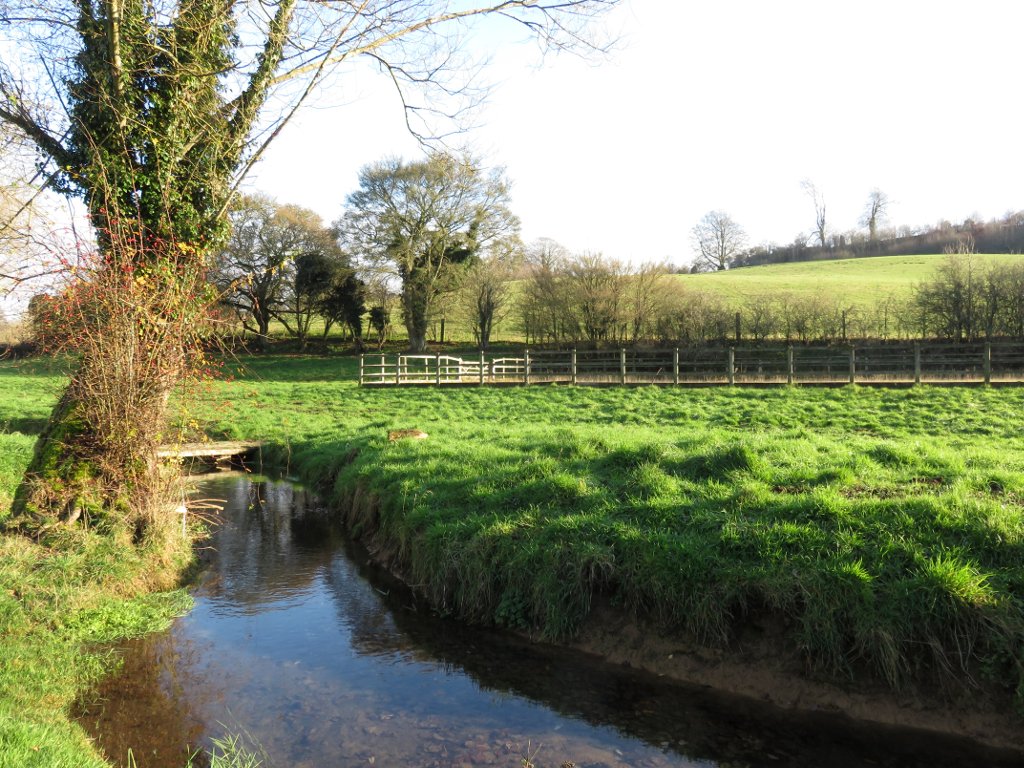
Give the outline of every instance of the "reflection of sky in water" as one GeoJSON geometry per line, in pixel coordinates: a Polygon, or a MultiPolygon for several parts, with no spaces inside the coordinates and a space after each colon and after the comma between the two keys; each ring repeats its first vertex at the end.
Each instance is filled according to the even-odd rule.
{"type": "Polygon", "coordinates": [[[229,501],[211,544],[216,553],[198,590],[195,609],[166,633],[129,646],[125,674],[107,686],[104,715],[90,727],[116,759],[132,744],[136,755],[151,755],[139,768],[182,765],[174,746],[203,732],[213,737],[227,730],[252,734],[277,766],[406,766],[493,765],[519,768],[523,754],[540,748],[535,761],[539,767],[573,759],[578,766],[838,766],[942,766],[1010,763],[991,755],[965,754],[957,743],[866,728],[839,728],[826,719],[794,718],[754,703],[661,682],[568,653],[433,617],[404,589],[358,556],[307,495],[283,483],[254,484],[236,476],[203,483],[203,495],[229,501]],[[168,741],[162,747],[146,742],[158,738],[168,741]]]}

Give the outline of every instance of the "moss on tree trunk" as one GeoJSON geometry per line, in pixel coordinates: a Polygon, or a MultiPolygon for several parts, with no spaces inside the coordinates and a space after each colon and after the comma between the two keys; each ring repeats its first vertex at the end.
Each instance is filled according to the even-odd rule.
{"type": "Polygon", "coordinates": [[[167,474],[157,464],[154,437],[163,421],[163,411],[141,415],[150,428],[120,441],[105,440],[90,427],[84,415],[89,410],[74,394],[73,383],[61,397],[36,442],[31,460],[16,493],[6,528],[38,537],[61,525],[81,524],[92,527],[107,528],[120,525],[133,530],[134,537],[141,539],[160,510],[166,507],[167,474]]]}
{"type": "Polygon", "coordinates": [[[89,431],[81,418],[79,409],[70,392],[66,391],[55,407],[48,422],[37,440],[30,463],[14,497],[12,512],[8,525],[29,533],[37,533],[59,523],[78,520],[84,515],[94,518],[103,506],[97,463],[88,456],[89,431]]]}

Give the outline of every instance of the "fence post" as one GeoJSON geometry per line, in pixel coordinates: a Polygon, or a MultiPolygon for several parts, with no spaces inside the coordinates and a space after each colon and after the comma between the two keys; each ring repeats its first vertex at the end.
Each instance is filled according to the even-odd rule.
{"type": "Polygon", "coordinates": [[[577,383],[577,351],[575,347],[571,351],[571,383],[576,386],[577,383]]]}
{"type": "Polygon", "coordinates": [[[678,385],[680,381],[679,363],[680,355],[679,349],[678,347],[674,349],[673,358],[673,384],[678,385]]]}
{"type": "Polygon", "coordinates": [[[855,348],[851,345],[849,352],[849,384],[855,384],[856,368],[856,359],[855,348]]]}
{"type": "Polygon", "coordinates": [[[795,380],[795,367],[794,350],[792,345],[787,345],[787,384],[793,384],[795,380]]]}
{"type": "Polygon", "coordinates": [[[921,384],[921,354],[920,343],[916,341],[914,343],[914,384],[921,384]]]}
{"type": "Polygon", "coordinates": [[[992,360],[991,351],[991,343],[986,342],[984,346],[983,366],[984,378],[984,384],[991,384],[991,364],[992,360]]]}
{"type": "Polygon", "coordinates": [[[364,382],[364,355],[360,353],[359,360],[359,386],[363,386],[364,382]]]}
{"type": "Polygon", "coordinates": [[[626,351],[623,347],[620,351],[620,383],[625,385],[626,381],[626,351]]]}
{"type": "Polygon", "coordinates": [[[485,354],[481,349],[479,357],[479,385],[483,386],[485,382],[485,376],[484,372],[485,366],[485,354]]]}
{"type": "Polygon", "coordinates": [[[440,354],[440,353],[435,353],[435,382],[438,387],[441,383],[440,354]]]}
{"type": "Polygon", "coordinates": [[[530,380],[530,353],[528,348],[524,350],[524,384],[529,386],[530,380]]]}
{"type": "Polygon", "coordinates": [[[728,384],[732,387],[735,383],[735,351],[734,347],[728,347],[728,384]]]}

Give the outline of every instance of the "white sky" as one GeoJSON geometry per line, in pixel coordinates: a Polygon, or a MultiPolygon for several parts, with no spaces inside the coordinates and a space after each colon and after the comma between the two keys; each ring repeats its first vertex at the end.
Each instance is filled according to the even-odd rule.
{"type": "MultiPolygon", "coordinates": [[[[814,208],[799,183],[810,178],[825,195],[830,227],[840,232],[856,226],[870,190],[877,186],[891,197],[891,223],[919,225],[977,215],[987,219],[1023,207],[1024,152],[1021,148],[1022,111],[1020,34],[1024,26],[1024,4],[1015,0],[938,1],[879,0],[627,0],[606,20],[606,29],[623,35],[618,49],[607,59],[586,62],[571,56],[549,57],[540,68],[535,45],[511,45],[498,50],[485,76],[497,86],[467,139],[494,164],[506,166],[525,239],[548,236],[575,250],[595,250],[622,259],[690,262],[690,228],[710,209],[724,209],[747,230],[751,242],[789,242],[814,226],[814,208]]],[[[360,167],[387,155],[418,156],[418,147],[405,132],[398,101],[381,78],[360,73],[323,96],[320,104],[345,104],[308,110],[285,129],[247,185],[318,211],[328,222],[338,217],[360,167]]]]}

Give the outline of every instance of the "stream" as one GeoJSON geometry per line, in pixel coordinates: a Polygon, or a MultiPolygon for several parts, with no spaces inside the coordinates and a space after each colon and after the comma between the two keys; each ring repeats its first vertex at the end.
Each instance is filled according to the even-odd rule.
{"type": "Polygon", "coordinates": [[[195,609],[168,630],[120,645],[124,665],[84,704],[80,721],[114,764],[129,766],[129,748],[138,768],[181,768],[191,753],[230,733],[263,750],[266,768],[341,766],[459,767],[482,766],[557,768],[568,762],[579,768],[625,768],[797,766],[999,767],[1021,765],[1022,756],[928,733],[860,724],[835,715],[798,715],[757,702],[667,681],[569,651],[436,616],[352,542],[312,494],[291,483],[241,475],[219,475],[201,482],[197,495],[226,502],[205,554],[207,565],[195,590],[195,609]]]}

